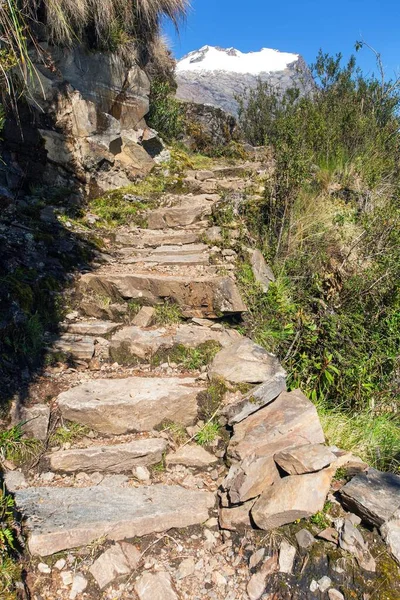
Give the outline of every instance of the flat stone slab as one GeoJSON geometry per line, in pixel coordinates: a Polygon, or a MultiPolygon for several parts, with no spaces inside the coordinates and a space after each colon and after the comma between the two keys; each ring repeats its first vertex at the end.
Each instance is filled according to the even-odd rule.
{"type": "Polygon", "coordinates": [[[247,338],[243,338],[235,344],[222,350],[216,356],[209,370],[209,378],[222,378],[233,383],[260,383],[269,380],[278,374],[286,375],[278,360],[275,356],[253,342],[247,338]]]}
{"type": "Polygon", "coordinates": [[[139,600],[180,600],[174,588],[170,574],[166,572],[148,573],[150,572],[145,573],[139,578],[134,587],[139,600]]]}
{"type": "Polygon", "coordinates": [[[114,275],[84,274],[80,280],[80,287],[83,293],[88,290],[116,299],[139,299],[146,304],[157,304],[168,298],[177,303],[186,317],[204,317],[216,318],[224,314],[240,313],[247,310],[234,281],[230,277],[207,276],[190,279],[184,276],[161,275],[152,273],[142,274],[128,272],[114,275]]]}
{"type": "Polygon", "coordinates": [[[309,444],[298,447],[290,448],[280,452],[274,456],[275,462],[287,473],[291,475],[310,473],[318,471],[328,466],[336,460],[336,456],[325,446],[321,444],[309,444]]]}
{"type": "Polygon", "coordinates": [[[123,473],[130,471],[136,466],[148,466],[160,462],[167,447],[167,441],[161,438],[153,438],[133,441],[129,443],[114,445],[96,446],[92,446],[82,449],[76,449],[64,450],[51,453],[47,457],[50,463],[51,470],[55,471],[70,472],[84,471],[91,472],[123,473]]]}
{"type": "Polygon", "coordinates": [[[325,470],[317,473],[303,475],[289,476],[282,479],[266,489],[254,505],[251,512],[252,517],[256,525],[262,530],[270,530],[303,518],[307,518],[323,509],[330,486],[333,474],[332,470],[325,470]]]}
{"type": "Polygon", "coordinates": [[[121,577],[128,575],[138,566],[141,556],[139,549],[131,544],[123,542],[112,546],[97,558],[89,570],[92,575],[101,589],[103,589],[108,585],[121,577]]]}
{"type": "Polygon", "coordinates": [[[253,455],[259,457],[272,457],[277,453],[285,449],[306,444],[324,444],[325,438],[315,406],[304,395],[299,389],[291,392],[284,392],[273,402],[234,426],[234,433],[228,448],[228,453],[231,458],[242,460],[248,456],[253,455]]]}
{"type": "Polygon", "coordinates": [[[138,248],[153,247],[164,245],[182,244],[182,245],[198,243],[203,231],[170,230],[157,230],[143,229],[133,233],[116,233],[116,243],[125,246],[134,246],[138,248]]]}
{"type": "Polygon", "coordinates": [[[210,509],[214,506],[215,498],[213,494],[201,491],[192,491],[176,486],[153,485],[148,487],[132,488],[101,488],[96,487],[82,488],[33,488],[17,491],[15,495],[16,507],[26,520],[29,550],[33,555],[46,556],[65,550],[86,545],[103,536],[110,540],[118,541],[163,531],[173,528],[180,528],[202,523],[208,519],[210,509]]]}
{"type": "Polygon", "coordinates": [[[384,473],[370,467],[367,472],[356,476],[340,490],[341,500],[346,509],[357,514],[366,522],[373,526],[380,527],[392,518],[395,513],[400,509],[400,476],[390,473],[384,473]]]}
{"type": "Polygon", "coordinates": [[[142,360],[150,360],[160,349],[167,350],[180,345],[189,348],[195,348],[208,342],[215,342],[224,347],[234,343],[241,336],[237,331],[227,329],[220,331],[215,331],[208,328],[187,324],[182,325],[153,329],[148,329],[144,330],[138,327],[133,326],[129,327],[124,327],[113,336],[110,345],[110,355],[112,359],[118,362],[123,362],[130,357],[136,357],[142,360]]]}
{"type": "Polygon", "coordinates": [[[195,378],[155,378],[133,377],[124,379],[101,379],[89,381],[60,394],[57,400],[62,416],[66,419],[86,425],[97,431],[108,434],[120,434],[132,432],[152,430],[166,419],[186,426],[192,424],[197,416],[197,396],[204,388],[195,385],[195,378]]]}
{"type": "Polygon", "coordinates": [[[54,353],[60,353],[71,356],[73,359],[89,361],[93,358],[94,352],[94,346],[95,338],[84,335],[75,335],[65,333],[67,334],[61,334],[59,338],[53,342],[52,347],[50,351],[54,353]]]}
{"type": "Polygon", "coordinates": [[[217,457],[210,453],[200,446],[196,445],[187,445],[180,447],[177,451],[166,456],[166,463],[169,465],[184,465],[190,467],[204,468],[218,461],[217,457]]]}
{"type": "Polygon", "coordinates": [[[282,392],[286,391],[286,373],[281,366],[277,367],[276,372],[261,384],[245,395],[239,394],[225,395],[227,402],[223,406],[221,410],[221,414],[226,417],[229,424],[233,425],[242,421],[255,412],[256,412],[276,399],[282,392]]]}
{"type": "Polygon", "coordinates": [[[170,227],[185,227],[202,220],[205,216],[210,216],[212,211],[212,205],[219,200],[220,196],[215,194],[203,194],[201,195],[185,197],[172,207],[165,207],[154,210],[146,216],[149,228],[154,229],[164,229],[170,227]]]}
{"type": "Polygon", "coordinates": [[[68,324],[66,328],[68,333],[71,334],[97,336],[103,336],[111,334],[115,331],[120,327],[120,323],[114,323],[110,321],[97,320],[87,321],[82,321],[70,324],[68,324]]]}

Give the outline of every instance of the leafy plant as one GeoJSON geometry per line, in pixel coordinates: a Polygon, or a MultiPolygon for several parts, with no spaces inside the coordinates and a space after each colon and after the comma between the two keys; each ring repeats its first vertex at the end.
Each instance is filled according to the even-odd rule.
{"type": "Polygon", "coordinates": [[[163,304],[155,305],[155,323],[158,325],[162,325],[175,324],[181,322],[182,318],[182,314],[180,306],[176,303],[171,300],[165,300],[163,304]]]}
{"type": "Polygon", "coordinates": [[[32,438],[25,438],[23,428],[24,423],[20,423],[7,430],[0,431],[0,461],[9,460],[18,463],[33,459],[39,455],[43,448],[43,444],[39,440],[32,438]]]}
{"type": "Polygon", "coordinates": [[[78,440],[88,435],[91,430],[87,427],[78,423],[71,422],[60,427],[51,435],[50,440],[50,445],[55,446],[61,446],[66,443],[70,443],[78,440]]]}
{"type": "Polygon", "coordinates": [[[171,141],[177,138],[183,132],[184,124],[184,117],[180,102],[174,98],[174,91],[168,81],[164,81],[160,79],[154,79],[151,84],[150,99],[150,107],[148,117],[149,125],[158,131],[162,138],[167,141],[171,141]]]}
{"type": "Polygon", "coordinates": [[[207,422],[195,436],[195,440],[198,444],[202,446],[206,446],[211,444],[218,438],[221,427],[219,423],[214,420],[210,420],[212,421],[207,422]]]}

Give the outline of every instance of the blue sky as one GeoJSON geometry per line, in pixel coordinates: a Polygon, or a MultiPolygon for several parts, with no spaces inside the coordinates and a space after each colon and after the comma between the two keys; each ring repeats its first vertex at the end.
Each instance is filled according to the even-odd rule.
{"type": "MultiPolygon", "coordinates": [[[[245,52],[258,50],[263,47],[275,48],[280,50],[302,54],[308,63],[313,61],[320,47],[325,51],[331,53],[341,52],[348,57],[354,50],[354,42],[361,37],[381,52],[388,76],[392,77],[395,71],[400,72],[400,0],[336,0],[329,2],[322,0],[192,0],[192,8],[186,23],[182,25],[178,36],[172,26],[167,24],[165,30],[175,56],[179,58],[190,51],[207,44],[225,47],[235,47],[245,52]]],[[[366,49],[358,54],[358,62],[368,73],[375,68],[374,58],[366,49]]]]}

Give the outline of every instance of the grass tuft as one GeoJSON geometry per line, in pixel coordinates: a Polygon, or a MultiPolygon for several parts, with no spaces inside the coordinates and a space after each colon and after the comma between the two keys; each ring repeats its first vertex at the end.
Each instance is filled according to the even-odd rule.
{"type": "Polygon", "coordinates": [[[156,325],[163,325],[176,324],[181,322],[183,318],[182,313],[180,306],[171,300],[165,300],[163,304],[157,305],[155,307],[155,321],[156,325]]]}

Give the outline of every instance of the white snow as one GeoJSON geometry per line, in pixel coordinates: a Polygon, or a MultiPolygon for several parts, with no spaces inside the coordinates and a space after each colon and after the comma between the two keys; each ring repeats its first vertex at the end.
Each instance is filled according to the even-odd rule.
{"type": "Polygon", "coordinates": [[[267,48],[263,48],[258,52],[243,53],[234,49],[222,49],[209,46],[205,46],[199,50],[192,52],[178,61],[176,68],[177,72],[188,71],[224,71],[257,75],[261,73],[275,72],[284,70],[289,64],[298,60],[299,55],[267,48]]]}

